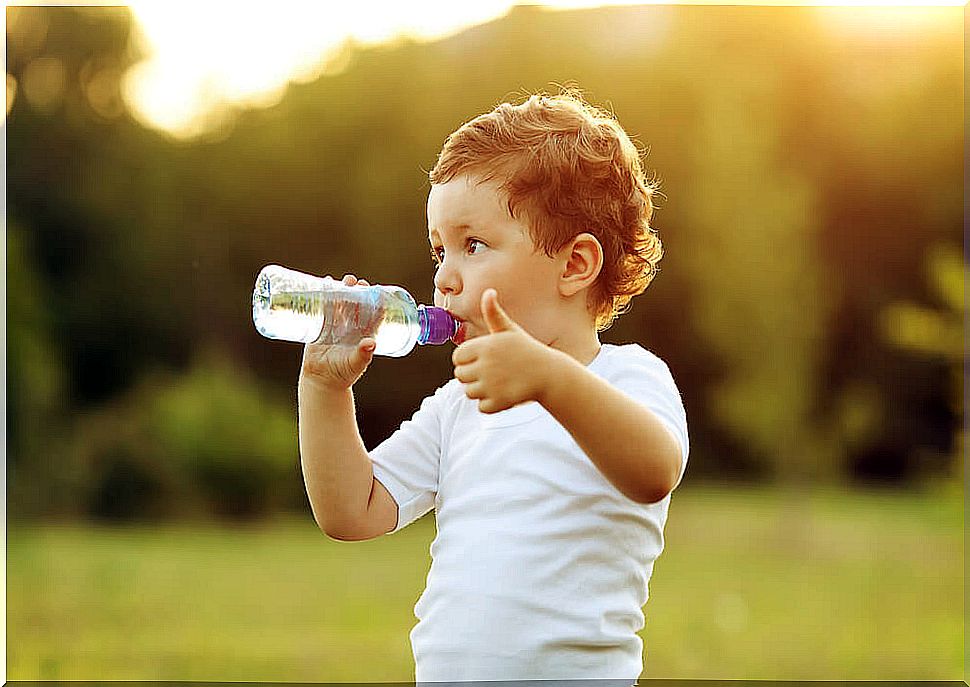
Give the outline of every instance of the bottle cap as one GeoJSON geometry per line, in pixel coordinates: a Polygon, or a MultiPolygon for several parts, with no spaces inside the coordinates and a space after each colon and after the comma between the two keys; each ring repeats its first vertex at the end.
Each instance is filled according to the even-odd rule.
{"type": "Polygon", "coordinates": [[[418,305],[419,322],[421,330],[418,339],[418,343],[437,345],[448,342],[453,337],[457,330],[457,322],[445,309],[434,306],[428,306],[418,305]]]}

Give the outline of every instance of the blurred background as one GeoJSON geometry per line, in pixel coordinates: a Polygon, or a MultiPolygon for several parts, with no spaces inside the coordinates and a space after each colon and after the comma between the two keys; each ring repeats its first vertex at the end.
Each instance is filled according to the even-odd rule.
{"type": "MultiPolygon", "coordinates": [[[[502,2],[396,11],[364,2],[335,15],[329,4],[240,6],[8,7],[6,11],[7,678],[17,680],[404,681],[414,679],[408,634],[430,561],[433,515],[388,538],[362,543],[332,542],[315,528],[299,470],[295,393],[301,346],[261,339],[250,321],[252,281],[265,263],[404,286],[425,303],[433,297],[424,212],[430,169],[445,138],[455,127],[504,100],[576,85],[592,103],[611,109],[641,147],[665,194],[654,220],[666,250],[660,275],[601,340],[639,343],[668,362],[685,400],[691,440],[689,471],[671,501],[665,551],[654,569],[644,631],[645,678],[798,679],[963,679],[964,252],[963,247],[963,8],[682,6],[514,7],[502,2]]],[[[404,359],[376,359],[356,389],[360,428],[371,449],[452,375],[449,346],[420,348],[404,359]]]]}

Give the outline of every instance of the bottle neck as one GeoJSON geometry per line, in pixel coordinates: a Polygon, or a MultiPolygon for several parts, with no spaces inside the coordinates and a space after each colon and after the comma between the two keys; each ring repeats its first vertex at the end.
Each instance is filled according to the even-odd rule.
{"type": "Polygon", "coordinates": [[[434,306],[419,305],[417,309],[420,328],[417,343],[423,345],[439,345],[448,342],[455,335],[458,325],[457,321],[444,309],[434,306]]]}

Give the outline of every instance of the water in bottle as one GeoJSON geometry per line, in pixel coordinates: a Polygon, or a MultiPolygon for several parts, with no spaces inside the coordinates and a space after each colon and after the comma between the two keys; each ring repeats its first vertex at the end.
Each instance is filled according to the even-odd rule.
{"type": "Polygon", "coordinates": [[[374,337],[376,344],[375,355],[397,357],[405,355],[417,344],[441,344],[450,340],[457,330],[457,323],[446,310],[432,306],[418,305],[407,291],[398,286],[348,286],[329,277],[318,277],[274,265],[263,267],[257,278],[253,294],[253,320],[257,330],[268,338],[297,342],[355,346],[366,336],[374,337]]]}

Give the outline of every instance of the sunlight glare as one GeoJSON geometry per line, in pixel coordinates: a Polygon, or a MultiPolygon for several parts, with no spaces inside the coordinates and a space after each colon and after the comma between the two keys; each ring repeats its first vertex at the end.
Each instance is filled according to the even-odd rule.
{"type": "Polygon", "coordinates": [[[513,3],[503,0],[490,0],[471,4],[447,2],[420,3],[395,3],[355,2],[337,7],[329,3],[276,2],[269,11],[266,5],[238,4],[228,11],[223,3],[195,2],[190,11],[147,0],[132,0],[130,6],[147,59],[132,68],[125,78],[125,98],[136,117],[146,124],[183,138],[201,134],[211,122],[212,113],[229,105],[267,107],[280,100],[288,83],[310,81],[323,72],[330,57],[349,38],[364,44],[379,43],[401,36],[422,40],[433,39],[503,15],[513,3]]]}
{"type": "MultiPolygon", "coordinates": [[[[471,3],[436,0],[416,3],[393,3],[359,0],[348,3],[316,3],[303,0],[281,0],[273,5],[242,3],[231,6],[211,0],[200,0],[189,7],[146,0],[132,0],[129,4],[146,59],[129,70],[124,79],[124,96],[133,114],[145,124],[181,138],[191,138],[217,126],[231,108],[267,107],[279,102],[290,82],[308,82],[320,76],[348,38],[362,44],[375,44],[401,37],[432,41],[504,15],[516,3],[509,0],[481,0],[471,3]]],[[[865,39],[894,37],[906,31],[931,29],[941,22],[952,22],[953,12],[940,7],[891,7],[895,5],[914,5],[900,0],[851,0],[837,4],[851,7],[817,7],[836,32],[853,32],[865,39]],[[873,15],[852,10],[869,5],[873,15]]],[[[622,0],[607,3],[578,0],[553,0],[534,3],[549,9],[563,10],[622,4],[656,4],[664,1],[622,0]]],[[[823,5],[811,0],[779,0],[752,4],[823,5]]],[[[959,0],[936,0],[935,5],[963,5],[959,0]]],[[[707,0],[682,0],[681,4],[712,4],[707,0]]]]}
{"type": "Polygon", "coordinates": [[[857,3],[852,6],[825,6],[817,8],[817,12],[833,33],[846,35],[867,40],[897,40],[909,36],[947,31],[963,31],[963,6],[945,6],[947,3],[937,3],[938,6],[897,6],[887,5],[873,6],[867,3],[857,3]]]}

